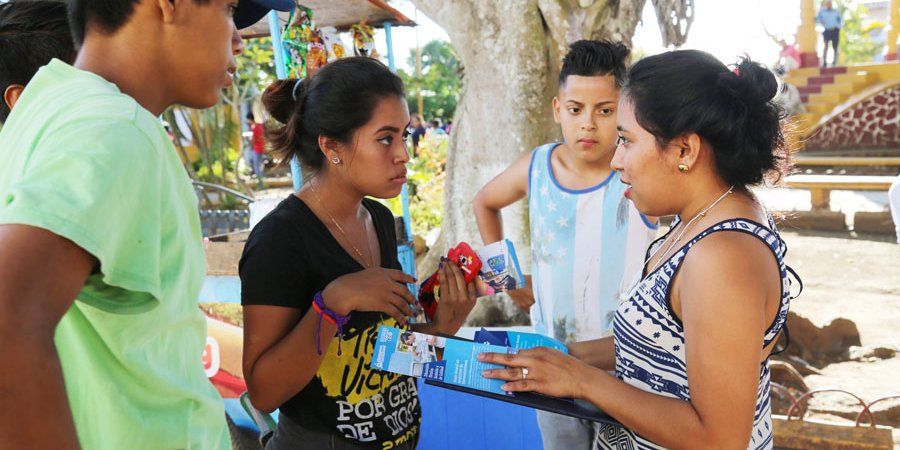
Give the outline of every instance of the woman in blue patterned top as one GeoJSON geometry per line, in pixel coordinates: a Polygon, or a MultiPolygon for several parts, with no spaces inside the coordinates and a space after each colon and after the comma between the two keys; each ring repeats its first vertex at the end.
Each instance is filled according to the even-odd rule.
{"type": "Polygon", "coordinates": [[[619,142],[612,164],[628,187],[624,193],[642,213],[651,216],[677,216],[669,232],[650,247],[641,278],[615,313],[613,338],[570,344],[570,356],[544,348],[523,351],[518,355],[483,354],[480,359],[509,367],[485,372],[485,376],[510,381],[503,388],[509,391],[534,391],[549,395],[587,400],[617,419],[622,426],[602,425],[595,448],[727,448],[772,449],[768,358],[785,323],[790,297],[789,270],[783,261],[786,249],[768,213],[748,188],[779,174],[784,164],[784,138],[781,130],[782,110],[772,101],[779,85],[769,70],[745,58],[733,71],[707,53],[688,49],[647,57],[633,66],[619,102],[619,142]]]}

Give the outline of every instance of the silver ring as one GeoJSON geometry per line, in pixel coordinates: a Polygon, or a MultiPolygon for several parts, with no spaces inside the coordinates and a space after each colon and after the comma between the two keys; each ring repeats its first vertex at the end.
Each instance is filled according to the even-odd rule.
{"type": "Polygon", "coordinates": [[[526,380],[528,375],[529,371],[527,368],[523,367],[522,370],[522,379],[523,381],[526,380]]]}

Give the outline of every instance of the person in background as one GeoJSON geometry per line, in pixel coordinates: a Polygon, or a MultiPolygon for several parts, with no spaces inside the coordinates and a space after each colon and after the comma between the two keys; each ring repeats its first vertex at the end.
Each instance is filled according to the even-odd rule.
{"type": "Polygon", "coordinates": [[[825,0],[822,5],[816,16],[816,22],[820,23],[824,29],[822,34],[824,42],[823,54],[821,63],[822,67],[827,67],[828,46],[831,45],[833,52],[832,67],[836,66],[838,59],[838,54],[840,35],[842,24],[842,16],[840,11],[833,8],[831,0],[825,0]]]}
{"type": "Polygon", "coordinates": [[[446,133],[444,129],[442,127],[440,119],[434,119],[430,122],[431,126],[429,129],[433,134],[438,135],[445,135],[446,133]]]}
{"type": "MultiPolygon", "coordinates": [[[[623,44],[604,41],[578,41],[570,46],[561,69],[558,94],[552,101],[555,121],[560,124],[564,141],[543,145],[525,154],[480,190],[474,199],[473,208],[483,242],[487,244],[503,239],[501,209],[527,196],[531,231],[532,275],[527,277],[529,286],[509,293],[517,306],[530,314],[537,332],[567,343],[606,336],[611,330],[613,313],[629,280],[638,275],[645,250],[657,228],[654,223],[640,214],[623,194],[625,186],[619,182],[620,174],[609,167],[615,150],[617,105],[620,87],[624,84],[629,51],[623,44]]],[[[593,422],[538,410],[538,420],[545,449],[590,449],[597,430],[593,422]]]]}
{"type": "Polygon", "coordinates": [[[460,268],[443,262],[438,273],[443,295],[433,324],[408,324],[416,300],[406,285],[416,280],[401,271],[392,212],[373,198],[394,198],[406,183],[406,166],[410,158],[405,137],[410,120],[401,79],[380,62],[368,57],[349,57],[330,62],[309,79],[277,81],[263,93],[263,102],[273,118],[284,125],[270,132],[272,148],[286,162],[296,156],[315,173],[301,189],[284,200],[252,229],[239,265],[245,326],[243,368],[252,404],[262,411],[280,410],[280,421],[266,449],[414,449],[419,439],[421,411],[415,379],[369,368],[380,325],[432,334],[455,334],[475,304],[474,284],[466,285],[460,268]]]}
{"type": "MultiPolygon", "coordinates": [[[[196,196],[172,143],[158,118],[172,104],[204,109],[218,103],[222,89],[232,84],[236,56],[244,50],[236,26],[255,22],[267,13],[271,0],[260,6],[249,0],[107,0],[69,0],[71,38],[79,51],[73,65],[56,58],[39,70],[19,94],[0,134],[0,323],[4,359],[0,367],[0,449],[231,449],[222,399],[209,382],[200,363],[206,340],[205,320],[196,303],[206,272],[196,196]]],[[[6,28],[0,36],[3,50],[27,43],[57,47],[2,60],[3,68],[34,56],[31,67],[45,63],[47,57],[69,55],[69,43],[58,33],[6,28]]],[[[15,1],[0,6],[6,12],[21,6],[15,1]]]]}
{"type": "Polygon", "coordinates": [[[417,156],[417,150],[420,142],[424,137],[426,133],[426,129],[423,123],[421,116],[418,114],[412,114],[411,116],[410,127],[412,131],[410,132],[413,149],[412,154],[413,157],[417,156]]]}
{"type": "Polygon", "coordinates": [[[773,70],[777,73],[782,76],[786,73],[800,67],[801,61],[801,56],[796,44],[796,37],[794,38],[795,44],[790,44],[783,38],[770,33],[767,29],[763,28],[764,31],[773,42],[779,46],[779,57],[773,70]]]}
{"type": "Polygon", "coordinates": [[[801,59],[800,53],[796,45],[797,44],[788,44],[783,38],[778,41],[781,48],[779,55],[779,61],[785,73],[800,67],[801,59]]]}
{"type": "Polygon", "coordinates": [[[38,1],[14,1],[0,4],[0,62],[0,91],[3,95],[3,100],[0,104],[0,123],[5,122],[11,110],[21,95],[25,87],[39,69],[55,58],[67,63],[73,63],[76,54],[68,24],[66,4],[61,2],[40,0],[38,1]]]}
{"type": "Polygon", "coordinates": [[[263,177],[263,158],[266,150],[265,135],[265,129],[263,124],[256,122],[252,112],[248,112],[246,117],[248,126],[252,132],[250,150],[247,154],[253,172],[256,177],[259,188],[264,188],[263,177]]]}
{"type": "Polygon", "coordinates": [[[485,376],[509,381],[502,388],[510,392],[528,391],[589,401],[622,424],[602,424],[594,442],[599,449],[643,448],[773,449],[769,358],[786,324],[791,295],[790,270],[785,264],[786,245],[777,232],[771,215],[748,188],[783,173],[786,149],[782,128],[783,113],[773,99],[779,86],[773,73],[746,58],[733,71],[707,53],[684,49],[644,58],[631,68],[619,104],[617,123],[619,138],[612,164],[626,187],[625,194],[644,215],[677,216],[668,232],[648,249],[641,277],[615,312],[613,337],[569,344],[570,355],[546,348],[523,350],[518,355],[482,354],[478,359],[509,367],[486,371],[485,376]]]}

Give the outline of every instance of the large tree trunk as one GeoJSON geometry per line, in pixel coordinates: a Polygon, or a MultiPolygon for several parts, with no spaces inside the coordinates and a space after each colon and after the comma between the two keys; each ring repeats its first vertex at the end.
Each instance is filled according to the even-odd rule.
{"type": "MultiPolygon", "coordinates": [[[[582,39],[611,39],[630,43],[646,0],[513,0],[491,1],[469,0],[412,0],[415,5],[446,30],[456,50],[464,71],[462,92],[457,109],[448,152],[443,223],[441,233],[431,252],[421,264],[423,269],[433,269],[439,256],[460,241],[467,241],[478,247],[481,241],[472,211],[471,202],[478,190],[504,169],[523,152],[528,152],[537,146],[560,138],[559,128],[552,120],[551,101],[557,90],[557,78],[562,58],[569,43],[582,39]]],[[[530,248],[525,201],[504,210],[504,235],[514,242],[525,271],[530,269],[530,248]]],[[[690,4],[691,0],[655,0],[654,4],[690,4]]]]}

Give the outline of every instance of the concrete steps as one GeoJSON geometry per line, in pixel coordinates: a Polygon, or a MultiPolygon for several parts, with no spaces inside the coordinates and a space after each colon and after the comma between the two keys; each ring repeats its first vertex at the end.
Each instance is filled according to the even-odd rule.
{"type": "Polygon", "coordinates": [[[900,64],[892,63],[843,67],[823,68],[802,68],[791,71],[785,78],[785,82],[797,86],[802,101],[808,112],[794,116],[793,120],[800,134],[805,136],[817,126],[822,119],[854,94],[881,81],[900,78],[900,64]]]}

